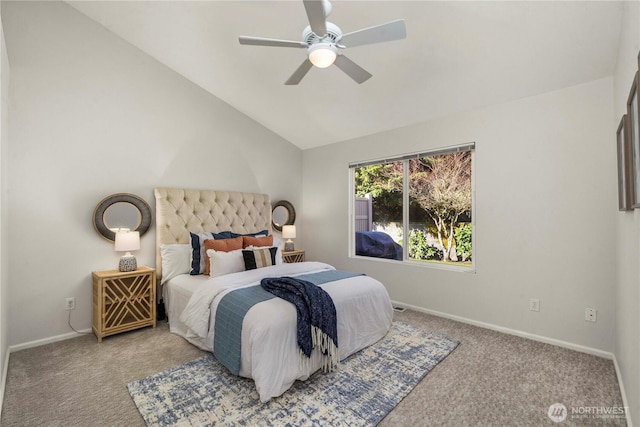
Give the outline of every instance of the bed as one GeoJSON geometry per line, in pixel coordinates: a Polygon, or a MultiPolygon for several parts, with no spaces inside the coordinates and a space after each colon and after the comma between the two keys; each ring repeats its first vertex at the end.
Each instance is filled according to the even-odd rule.
{"type": "MultiPolygon", "coordinates": [[[[188,274],[197,268],[192,239],[204,233],[230,233],[234,235],[271,235],[271,207],[269,196],[265,194],[170,188],[155,188],[156,202],[157,272],[171,332],[180,335],[193,344],[216,355],[226,348],[227,341],[220,341],[220,337],[229,333],[221,320],[221,301],[258,288],[262,278],[287,276],[305,278],[327,275],[335,279],[318,285],[330,295],[334,303],[337,320],[338,358],[341,360],[381,339],[388,331],[392,321],[393,311],[387,291],[380,282],[368,276],[343,274],[327,264],[319,262],[282,264],[280,251],[274,264],[245,271],[232,270],[227,274],[219,274],[219,264],[214,264],[214,252],[208,251],[212,256],[209,265],[217,271],[215,277],[199,274],[188,274]]],[[[305,380],[327,362],[320,351],[314,350],[309,358],[301,355],[298,347],[296,325],[297,316],[295,306],[285,300],[273,297],[249,306],[240,325],[241,331],[238,335],[238,371],[233,373],[254,380],[260,400],[264,402],[282,394],[297,380],[305,380]]],[[[275,234],[274,247],[278,248],[280,242],[275,234]]]]}

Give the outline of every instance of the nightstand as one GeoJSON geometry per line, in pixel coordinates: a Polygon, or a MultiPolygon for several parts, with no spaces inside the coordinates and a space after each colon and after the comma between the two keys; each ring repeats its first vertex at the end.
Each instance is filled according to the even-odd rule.
{"type": "Polygon", "coordinates": [[[129,272],[121,272],[117,270],[99,271],[92,273],[93,283],[93,319],[92,330],[101,343],[103,337],[147,326],[156,327],[156,288],[155,269],[141,265],[136,270],[129,272]]]}
{"type": "Polygon", "coordinates": [[[286,263],[293,263],[304,262],[305,260],[305,251],[303,250],[294,250],[292,251],[284,251],[282,252],[283,256],[283,262],[286,263]]]}

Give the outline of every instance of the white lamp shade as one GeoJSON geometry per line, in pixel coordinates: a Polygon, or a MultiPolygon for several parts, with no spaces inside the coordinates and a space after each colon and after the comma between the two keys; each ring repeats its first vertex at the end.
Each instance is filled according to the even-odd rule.
{"type": "Polygon", "coordinates": [[[138,231],[120,231],[116,233],[115,240],[115,251],[126,251],[124,252],[132,251],[140,249],[140,236],[138,231]]]}
{"type": "Polygon", "coordinates": [[[296,238],[296,230],[295,225],[284,225],[282,230],[282,234],[283,238],[287,239],[296,238]]]}

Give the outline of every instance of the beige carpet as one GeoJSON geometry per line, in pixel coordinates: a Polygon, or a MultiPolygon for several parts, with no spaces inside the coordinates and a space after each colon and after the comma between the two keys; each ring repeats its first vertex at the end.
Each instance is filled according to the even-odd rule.
{"type": "MultiPolygon", "coordinates": [[[[568,409],[570,415],[562,425],[625,425],[624,417],[608,418],[585,416],[572,418],[571,409],[622,407],[622,401],[612,361],[416,312],[395,313],[395,319],[428,330],[436,331],[457,339],[461,342],[457,349],[431,371],[417,386],[379,425],[386,427],[396,426],[527,425],[554,425],[547,416],[549,405],[562,402],[568,409]]],[[[1,423],[2,427],[17,426],[145,426],[129,394],[125,384],[200,357],[204,353],[177,336],[170,334],[164,321],[157,329],[147,328],[106,338],[99,345],[93,335],[80,336],[74,339],[13,353],[10,359],[1,423]]]]}

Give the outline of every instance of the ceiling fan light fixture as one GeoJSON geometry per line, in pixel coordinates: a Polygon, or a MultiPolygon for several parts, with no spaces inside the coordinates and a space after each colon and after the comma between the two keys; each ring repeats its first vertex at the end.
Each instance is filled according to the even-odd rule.
{"type": "Polygon", "coordinates": [[[341,53],[341,49],[392,41],[406,38],[405,20],[401,19],[343,34],[340,27],[326,20],[332,9],[330,0],[303,0],[309,24],[302,32],[302,39],[297,41],[258,37],[240,36],[239,43],[245,45],[268,46],[295,48],[306,48],[307,57],[289,78],[285,81],[285,85],[297,85],[314,66],[318,68],[327,68],[334,64],[359,85],[369,79],[372,75],[347,57],[341,53]]]}
{"type": "Polygon", "coordinates": [[[332,44],[328,43],[316,43],[308,48],[308,57],[310,62],[315,66],[319,68],[326,68],[333,64],[337,56],[338,49],[332,44]]]}

